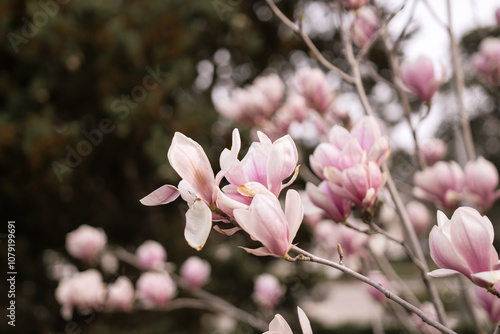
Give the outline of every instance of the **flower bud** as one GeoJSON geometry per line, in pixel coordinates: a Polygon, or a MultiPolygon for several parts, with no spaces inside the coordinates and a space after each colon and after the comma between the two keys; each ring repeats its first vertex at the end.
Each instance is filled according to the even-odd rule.
{"type": "Polygon", "coordinates": [[[105,248],[107,240],[107,236],[103,230],[99,228],[95,228],[85,224],[84,224],[66,235],[66,248],[69,254],[75,258],[82,260],[87,261],[93,257],[99,252],[105,248]]]}
{"type": "Polygon", "coordinates": [[[106,304],[106,308],[111,311],[131,312],[135,296],[134,288],[132,282],[128,278],[124,276],[120,276],[115,282],[108,285],[108,290],[106,304]]]}
{"type": "Polygon", "coordinates": [[[495,38],[489,37],[481,41],[479,48],[479,52],[475,53],[472,58],[472,62],[474,67],[479,75],[489,84],[495,86],[500,84],[500,38],[495,38]]]}
{"type": "Polygon", "coordinates": [[[411,222],[417,234],[424,234],[427,230],[430,223],[430,215],[428,210],[425,205],[420,202],[416,201],[410,201],[406,206],[407,211],[411,222]]]}
{"type": "Polygon", "coordinates": [[[180,275],[184,278],[191,288],[198,288],[204,285],[208,280],[210,276],[211,270],[210,264],[206,261],[196,256],[192,256],[185,261],[182,266],[180,270],[180,275]]]}
{"type": "Polygon", "coordinates": [[[428,138],[419,146],[420,152],[425,161],[427,165],[433,165],[438,161],[443,159],[447,151],[447,147],[445,142],[438,138],[428,138]]]}
{"type": "Polygon", "coordinates": [[[264,308],[269,309],[274,309],[277,304],[281,298],[284,294],[285,290],[280,284],[277,278],[270,274],[263,274],[258,276],[254,284],[254,292],[253,297],[256,302],[257,303],[264,308]]]}
{"type": "Polygon", "coordinates": [[[493,204],[497,199],[500,193],[495,191],[498,185],[499,177],[498,172],[496,168],[493,164],[482,157],[480,157],[476,160],[467,162],[465,169],[465,174],[466,188],[471,201],[475,203],[477,207],[483,210],[489,210],[493,204]]]}
{"type": "Polygon", "coordinates": [[[163,246],[159,243],[155,241],[149,240],[143,243],[142,245],[137,248],[136,253],[137,258],[141,266],[145,270],[153,270],[155,269],[166,261],[167,254],[163,246]]]}
{"type": "Polygon", "coordinates": [[[351,27],[352,35],[352,39],[355,45],[362,48],[371,42],[377,31],[380,25],[379,19],[375,13],[370,7],[364,7],[358,10],[358,14],[356,18],[353,22],[351,27]]]}
{"type": "Polygon", "coordinates": [[[416,95],[421,101],[429,103],[436,92],[444,81],[444,68],[443,71],[443,75],[439,80],[436,77],[431,59],[425,56],[420,56],[413,62],[406,62],[401,65],[401,77],[404,85],[410,92],[416,95]]]}
{"type": "Polygon", "coordinates": [[[145,308],[151,309],[157,307],[166,305],[170,299],[172,299],[176,291],[176,285],[167,273],[147,272],[141,275],[136,283],[137,291],[137,298],[141,301],[145,308]]]}
{"type": "Polygon", "coordinates": [[[333,92],[333,88],[327,83],[326,77],[323,71],[317,68],[312,69],[310,68],[303,68],[298,70],[294,79],[294,86],[297,91],[305,100],[309,107],[321,113],[326,112],[330,107],[335,97],[333,92]]]}

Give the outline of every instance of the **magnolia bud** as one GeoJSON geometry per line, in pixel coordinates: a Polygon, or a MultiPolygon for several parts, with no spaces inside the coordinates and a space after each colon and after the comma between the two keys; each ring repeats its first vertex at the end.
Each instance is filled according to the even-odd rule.
{"type": "Polygon", "coordinates": [[[137,289],[137,298],[141,301],[145,308],[151,309],[160,306],[165,306],[174,295],[176,291],[176,285],[167,273],[147,272],[141,275],[136,283],[137,289]]]}
{"type": "Polygon", "coordinates": [[[143,243],[142,245],[137,248],[136,253],[137,258],[143,269],[148,270],[153,270],[166,261],[167,254],[163,246],[156,241],[148,240],[143,243]]]}
{"type": "Polygon", "coordinates": [[[256,302],[263,307],[267,309],[273,309],[277,304],[283,295],[285,291],[281,285],[276,277],[270,274],[262,274],[255,280],[253,297],[256,302]]]}
{"type": "Polygon", "coordinates": [[[132,282],[128,278],[124,276],[120,276],[115,282],[108,285],[108,291],[106,303],[107,310],[115,311],[130,312],[132,308],[135,296],[134,288],[132,282]]]}
{"type": "Polygon", "coordinates": [[[425,205],[420,202],[416,201],[410,201],[406,206],[410,220],[417,234],[421,234],[425,233],[430,222],[430,215],[428,210],[425,205]]]}
{"type": "Polygon", "coordinates": [[[205,284],[208,280],[210,276],[211,270],[211,266],[207,261],[203,260],[196,256],[192,256],[185,261],[182,266],[180,270],[181,275],[192,288],[198,288],[205,284]]]}
{"type": "Polygon", "coordinates": [[[67,234],[66,239],[66,248],[69,254],[74,257],[81,260],[88,260],[96,255],[97,253],[105,248],[107,240],[107,236],[103,230],[99,228],[95,228],[85,224],[77,229],[67,234]]]}
{"type": "Polygon", "coordinates": [[[444,81],[444,69],[443,72],[443,76],[439,79],[437,79],[434,71],[434,67],[431,59],[425,56],[420,56],[413,62],[406,62],[401,65],[401,77],[404,85],[410,92],[416,95],[421,101],[429,103],[436,92],[444,81]]]}

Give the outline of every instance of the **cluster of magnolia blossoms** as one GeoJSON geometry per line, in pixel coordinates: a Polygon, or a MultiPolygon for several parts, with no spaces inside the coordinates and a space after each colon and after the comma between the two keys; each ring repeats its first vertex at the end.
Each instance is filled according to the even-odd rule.
{"type": "MultiPolygon", "coordinates": [[[[61,313],[64,319],[71,319],[74,309],[78,309],[82,313],[89,313],[93,311],[120,312],[131,312],[135,304],[145,309],[153,309],[165,306],[176,294],[177,286],[168,272],[164,270],[167,257],[166,252],[162,245],[155,241],[148,240],[138,247],[135,254],[139,268],[144,271],[137,280],[135,289],[131,280],[125,276],[120,276],[110,283],[104,283],[102,274],[97,269],[89,269],[85,271],[72,273],[61,278],[55,292],[56,299],[61,305],[61,313]]],[[[100,263],[102,268],[109,273],[115,273],[117,268],[116,258],[106,252],[106,234],[102,230],[87,225],[83,225],[66,235],[66,247],[69,254],[78,259],[87,263],[96,264],[100,263]],[[106,264],[106,256],[111,256],[116,262],[112,265],[106,264]]],[[[208,281],[211,270],[210,265],[205,261],[197,257],[191,257],[184,262],[180,270],[181,277],[188,288],[199,288],[208,281]]]]}
{"type": "Polygon", "coordinates": [[[335,125],[329,133],[328,141],[318,145],[310,158],[311,167],[317,176],[323,180],[318,187],[309,182],[306,187],[307,192],[313,204],[324,210],[328,217],[337,222],[342,222],[350,215],[352,203],[362,209],[369,209],[375,202],[378,193],[385,183],[385,175],[381,172],[380,167],[387,159],[390,153],[389,143],[387,137],[382,135],[376,120],[369,116],[364,116],[354,125],[350,132],[341,126],[335,125]]]}
{"type": "Polygon", "coordinates": [[[426,168],[422,171],[417,172],[414,176],[414,182],[415,186],[414,193],[419,198],[433,202],[439,207],[446,209],[453,209],[457,207],[460,201],[469,203],[482,211],[487,211],[500,196],[500,191],[496,190],[499,180],[498,172],[495,166],[490,162],[481,157],[477,159],[466,163],[464,170],[455,161],[447,162],[441,161],[432,166],[426,168]]]}
{"type": "Polygon", "coordinates": [[[163,186],[140,200],[143,205],[156,205],[168,203],[174,200],[180,195],[187,203],[189,208],[186,214],[185,238],[190,246],[198,250],[203,247],[209,235],[214,220],[236,225],[235,227],[224,229],[216,227],[219,232],[230,235],[242,229],[253,239],[261,242],[263,247],[254,250],[245,249],[256,255],[286,256],[303,218],[303,208],[300,196],[295,190],[289,190],[286,195],[284,212],[278,199],[280,192],[294,181],[298,173],[297,161],[298,153],[292,138],[287,135],[273,142],[263,133],[258,133],[259,141],[252,144],[244,158],[240,162],[238,155],[241,144],[239,133],[235,128],[232,137],[233,141],[231,150],[225,149],[220,156],[221,171],[214,176],[208,158],[199,144],[180,133],[176,133],[168,152],[169,162],[182,179],[177,187],[170,185],[163,186]],[[224,177],[228,183],[220,189],[220,182],[224,177]],[[292,176],[288,184],[282,182],[292,176]]]}

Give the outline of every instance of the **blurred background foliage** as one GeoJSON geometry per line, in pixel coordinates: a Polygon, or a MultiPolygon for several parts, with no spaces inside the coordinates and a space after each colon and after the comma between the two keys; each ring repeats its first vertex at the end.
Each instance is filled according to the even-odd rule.
{"type": "MultiPolygon", "coordinates": [[[[151,208],[140,205],[138,200],[164,183],[176,184],[179,178],[167,162],[166,153],[175,130],[182,132],[202,144],[216,169],[219,151],[230,145],[230,132],[214,110],[210,94],[212,87],[220,81],[229,80],[238,86],[251,82],[255,76],[270,68],[280,73],[294,69],[289,57],[295,49],[308,53],[298,38],[279,38],[283,32],[263,1],[223,0],[206,1],[72,0],[47,1],[5,0],[0,3],[0,172],[0,209],[2,220],[16,220],[17,312],[16,330],[20,333],[112,333],[200,333],[212,326],[201,311],[182,310],[171,313],[141,312],[131,315],[97,313],[93,318],[75,315],[73,329],[61,317],[53,292],[58,283],[49,279],[44,267],[44,251],[50,248],[65,255],[65,235],[82,224],[103,227],[110,243],[121,245],[132,251],[146,239],[158,240],[167,249],[169,261],[179,264],[190,255],[198,255],[212,262],[213,277],[206,289],[251,312],[257,312],[251,300],[252,278],[269,268],[271,260],[249,256],[236,247],[249,241],[239,234],[229,239],[213,232],[203,252],[199,254],[188,246],[183,237],[185,203],[180,200],[169,206],[151,208]],[[109,132],[85,150],[83,141],[88,140],[84,133],[94,133],[104,119],[109,119],[109,132]],[[145,89],[144,81],[152,70],[167,73],[153,89],[145,89]],[[147,92],[141,100],[126,104],[123,99],[140,91],[147,92]],[[73,168],[68,165],[68,153],[73,156],[73,168]],[[80,149],[84,152],[78,160],[74,155],[80,149]]],[[[317,33],[314,38],[320,50],[340,68],[347,66],[341,56],[338,35],[334,33],[317,33]]],[[[377,46],[370,56],[382,72],[387,68],[382,51],[377,46]]],[[[280,311],[294,325],[294,302],[286,301],[280,311]]],[[[293,8],[304,3],[281,2],[280,7],[289,17],[293,17],[293,8]]],[[[124,265],[120,273],[135,279],[140,273],[124,265]]],[[[251,328],[238,324],[236,333],[254,333],[251,328]]],[[[7,333],[12,330],[3,319],[0,323],[0,332],[7,333]]],[[[289,294],[305,293],[299,284],[289,294]]],[[[299,236],[299,241],[307,242],[307,236],[299,236]]],[[[107,282],[115,278],[108,274],[107,282]]]]}

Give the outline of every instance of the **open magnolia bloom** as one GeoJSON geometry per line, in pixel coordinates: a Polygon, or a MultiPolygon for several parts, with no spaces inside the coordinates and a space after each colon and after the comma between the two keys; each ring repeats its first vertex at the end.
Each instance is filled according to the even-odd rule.
{"type": "Polygon", "coordinates": [[[439,210],[437,217],[438,225],[433,227],[429,237],[430,251],[431,257],[438,266],[442,268],[430,272],[429,275],[435,277],[443,277],[452,275],[458,273],[462,274],[468,278],[475,284],[482,287],[487,287],[495,283],[500,280],[499,270],[499,258],[497,252],[493,246],[494,232],[491,221],[485,216],[481,216],[475,209],[468,207],[461,207],[456,210],[450,220],[439,210]]]}
{"type": "MultiPolygon", "coordinates": [[[[274,318],[269,325],[269,331],[262,334],[293,334],[292,330],[284,318],[278,313],[274,318]]],[[[297,307],[297,310],[302,331],[303,334],[313,334],[310,322],[303,310],[299,307],[297,307]]]]}
{"type": "Polygon", "coordinates": [[[261,242],[263,247],[256,249],[251,249],[243,248],[248,252],[258,256],[264,256],[287,257],[293,241],[301,224],[303,217],[303,207],[299,193],[294,190],[288,190],[285,202],[285,211],[283,212],[279,201],[272,193],[264,191],[257,193],[248,209],[238,209],[234,210],[234,216],[237,222],[242,229],[249,234],[252,239],[261,242]]]}
{"type": "Polygon", "coordinates": [[[212,213],[209,206],[217,200],[218,185],[224,176],[232,166],[232,162],[236,161],[241,145],[239,131],[235,129],[232,135],[233,144],[230,151],[224,154],[224,167],[215,177],[208,158],[202,148],[198,143],[179,132],[175,133],[172,143],[168,151],[168,160],[174,169],[182,179],[177,187],[170,185],[164,185],[140,200],[143,205],[152,206],[170,203],[180,195],[188,204],[189,208],[186,214],[186,221],[185,238],[189,245],[199,251],[204,245],[212,228],[212,213]]]}

